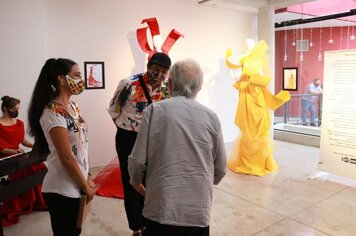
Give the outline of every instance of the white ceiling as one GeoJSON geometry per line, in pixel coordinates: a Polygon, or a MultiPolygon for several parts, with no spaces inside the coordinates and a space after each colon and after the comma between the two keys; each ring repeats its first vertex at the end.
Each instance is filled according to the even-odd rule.
{"type": "MultiPolygon", "coordinates": [[[[313,1],[314,0],[180,0],[183,1],[198,5],[207,6],[221,8],[232,10],[244,11],[248,12],[257,13],[259,8],[270,7],[274,9],[278,9],[313,1]]],[[[356,24],[352,22],[343,20],[326,20],[328,21],[323,21],[305,24],[286,27],[275,29],[280,30],[300,28],[313,28],[326,27],[333,26],[331,27],[340,26],[351,26],[356,24]]],[[[311,16],[288,12],[281,13],[275,14],[275,22],[278,23],[295,19],[302,19],[313,18],[316,16],[311,16]]]]}
{"type": "Polygon", "coordinates": [[[312,0],[182,0],[180,1],[190,2],[196,4],[210,6],[223,8],[233,10],[241,10],[242,8],[249,9],[256,11],[260,8],[267,7],[271,7],[275,9],[283,8],[288,6],[297,5],[302,3],[314,1],[312,0]]]}

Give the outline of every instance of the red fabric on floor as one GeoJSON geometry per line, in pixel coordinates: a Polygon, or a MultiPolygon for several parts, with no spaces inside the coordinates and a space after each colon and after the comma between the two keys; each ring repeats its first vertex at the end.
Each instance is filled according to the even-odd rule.
{"type": "Polygon", "coordinates": [[[123,185],[122,184],[120,167],[119,166],[119,162],[117,157],[115,157],[112,161],[101,170],[94,179],[95,184],[99,187],[98,188],[95,193],[100,196],[116,198],[120,198],[123,199],[124,197],[123,185]]]}

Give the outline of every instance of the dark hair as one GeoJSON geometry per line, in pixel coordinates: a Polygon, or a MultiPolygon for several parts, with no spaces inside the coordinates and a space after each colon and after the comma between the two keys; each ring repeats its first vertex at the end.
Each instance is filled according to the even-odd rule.
{"type": "Polygon", "coordinates": [[[1,98],[2,102],[1,108],[2,112],[4,112],[4,108],[8,108],[9,109],[13,108],[18,104],[20,103],[20,100],[16,98],[8,96],[4,96],[1,98]]]}
{"type": "Polygon", "coordinates": [[[29,128],[29,132],[35,139],[34,148],[33,146],[32,152],[42,156],[49,154],[49,150],[47,141],[45,137],[39,121],[43,111],[46,105],[50,103],[56,96],[59,90],[59,85],[58,76],[63,75],[67,75],[72,69],[73,65],[76,65],[77,63],[69,59],[58,58],[58,59],[51,58],[47,60],[41,71],[34,88],[31,99],[28,112],[29,128]]]}

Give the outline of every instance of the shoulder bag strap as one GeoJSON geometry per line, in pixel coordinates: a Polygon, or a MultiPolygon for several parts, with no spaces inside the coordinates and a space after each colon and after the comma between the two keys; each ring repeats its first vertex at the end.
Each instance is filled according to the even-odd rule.
{"type": "Polygon", "coordinates": [[[139,79],[141,86],[142,87],[147,100],[150,105],[152,102],[152,100],[150,96],[146,86],[143,80],[142,73],[140,76],[139,74],[139,79]]]}

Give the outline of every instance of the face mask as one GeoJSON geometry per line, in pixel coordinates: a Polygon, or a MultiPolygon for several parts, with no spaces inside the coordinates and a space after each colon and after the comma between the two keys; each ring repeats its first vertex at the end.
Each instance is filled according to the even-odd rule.
{"type": "Polygon", "coordinates": [[[8,110],[8,113],[11,118],[17,118],[18,116],[18,110],[14,111],[12,111],[8,110]]]}
{"type": "Polygon", "coordinates": [[[166,78],[160,73],[154,73],[150,71],[147,71],[148,79],[149,83],[152,85],[164,80],[166,78]]]}
{"type": "Polygon", "coordinates": [[[67,84],[68,84],[70,89],[72,93],[72,94],[77,95],[83,92],[85,88],[85,85],[84,80],[80,79],[81,80],[76,80],[72,79],[69,75],[66,75],[67,84]]]}

